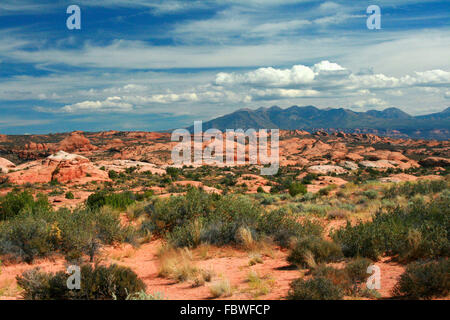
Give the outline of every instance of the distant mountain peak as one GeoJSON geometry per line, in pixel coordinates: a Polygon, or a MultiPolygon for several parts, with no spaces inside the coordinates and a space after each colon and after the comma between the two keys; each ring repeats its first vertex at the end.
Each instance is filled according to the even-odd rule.
{"type": "Polygon", "coordinates": [[[277,128],[288,130],[313,130],[320,128],[327,130],[342,130],[350,132],[364,130],[378,134],[390,134],[400,132],[405,137],[414,137],[421,131],[419,138],[426,138],[431,137],[439,139],[449,139],[450,117],[450,106],[441,112],[422,116],[412,116],[398,108],[393,107],[382,110],[371,110],[364,112],[357,112],[343,108],[334,108],[320,109],[314,106],[294,106],[284,109],[277,106],[266,108],[251,109],[247,108],[240,109],[232,113],[203,123],[203,129],[216,128],[223,131],[227,129],[273,129],[277,128]],[[433,132],[443,132],[436,137],[433,132]],[[428,131],[430,136],[424,136],[428,131]]]}

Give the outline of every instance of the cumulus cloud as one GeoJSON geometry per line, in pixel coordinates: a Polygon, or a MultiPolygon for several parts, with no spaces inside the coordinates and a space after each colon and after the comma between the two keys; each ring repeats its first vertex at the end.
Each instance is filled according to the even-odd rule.
{"type": "MultiPolygon", "coordinates": [[[[433,96],[440,95],[442,100],[441,87],[449,83],[449,72],[442,70],[423,71],[397,77],[379,73],[375,74],[354,73],[337,62],[323,60],[311,65],[294,65],[290,68],[265,67],[245,72],[222,72],[200,79],[189,87],[168,81],[166,87],[147,85],[145,79],[100,89],[82,90],[68,97],[80,96],[85,98],[80,102],[76,101],[58,108],[36,107],[35,111],[46,112],[73,113],[130,112],[141,113],[158,111],[163,113],[170,105],[172,113],[187,112],[187,106],[198,108],[214,105],[219,106],[246,106],[262,101],[275,104],[284,101],[294,104],[308,103],[315,104],[319,101],[346,101],[344,105],[357,109],[380,109],[394,105],[402,105],[400,98],[422,91],[433,96]]],[[[41,94],[42,100],[51,99],[51,94],[41,94]]],[[[158,73],[158,78],[164,78],[163,74],[158,73]]],[[[65,97],[53,97],[59,101],[65,97]]],[[[186,77],[186,84],[190,82],[186,77]]],[[[444,98],[448,98],[447,92],[444,98]]]]}
{"type": "Polygon", "coordinates": [[[313,97],[319,94],[319,92],[315,90],[309,90],[287,89],[266,89],[262,90],[258,89],[254,89],[250,91],[251,97],[252,95],[252,100],[274,100],[281,99],[294,98],[313,97]]]}
{"type": "Polygon", "coordinates": [[[346,69],[336,63],[333,63],[327,60],[324,60],[314,65],[313,70],[314,68],[315,73],[328,72],[345,71],[346,69]]]}
{"type": "Polygon", "coordinates": [[[242,74],[232,73],[220,73],[217,75],[215,83],[219,85],[225,85],[246,84],[251,85],[276,86],[287,86],[295,84],[300,84],[309,83],[314,80],[315,74],[312,69],[303,65],[295,65],[290,69],[276,69],[271,67],[265,68],[260,68],[256,70],[242,74]]]}
{"type": "Polygon", "coordinates": [[[97,112],[101,111],[102,112],[127,112],[133,110],[133,105],[129,103],[123,102],[121,97],[113,96],[115,97],[109,97],[105,100],[101,101],[85,101],[62,107],[60,111],[70,113],[85,112],[83,113],[97,112]]]}

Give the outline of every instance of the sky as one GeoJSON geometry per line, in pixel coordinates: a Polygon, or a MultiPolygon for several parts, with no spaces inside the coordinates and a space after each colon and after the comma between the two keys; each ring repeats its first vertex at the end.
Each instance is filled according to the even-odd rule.
{"type": "Polygon", "coordinates": [[[187,127],[197,120],[205,121],[244,108],[254,109],[276,105],[282,107],[312,105],[322,108],[347,108],[355,111],[378,110],[395,107],[414,115],[438,112],[450,106],[450,1],[418,0],[355,0],[337,1],[281,0],[147,0],[75,0],[69,1],[1,0],[0,8],[0,134],[52,133],[72,131],[137,130],[153,131],[187,127]],[[378,5],[381,11],[381,29],[369,29],[366,22],[370,16],[366,9],[371,5],[378,5]],[[66,9],[71,5],[79,6],[81,14],[81,29],[68,29],[66,21],[72,15],[66,9]]]}

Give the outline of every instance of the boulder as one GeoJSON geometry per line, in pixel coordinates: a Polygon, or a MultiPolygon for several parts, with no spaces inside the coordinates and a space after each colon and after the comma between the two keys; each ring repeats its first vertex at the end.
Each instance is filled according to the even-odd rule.
{"type": "Polygon", "coordinates": [[[362,161],[358,163],[361,165],[367,168],[381,169],[396,168],[396,167],[398,164],[396,162],[388,160],[378,160],[376,161],[362,161]]]}
{"type": "Polygon", "coordinates": [[[10,170],[15,168],[16,167],[15,164],[8,160],[3,158],[0,158],[0,172],[4,173],[8,173],[10,170]]]}
{"type": "Polygon", "coordinates": [[[339,166],[331,165],[316,165],[308,168],[307,171],[311,173],[322,174],[327,174],[331,173],[342,174],[349,172],[343,168],[339,166]]]}

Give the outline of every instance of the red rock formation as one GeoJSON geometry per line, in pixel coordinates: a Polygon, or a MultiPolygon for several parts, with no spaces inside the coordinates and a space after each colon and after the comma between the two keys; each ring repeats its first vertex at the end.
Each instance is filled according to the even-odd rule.
{"type": "Polygon", "coordinates": [[[90,143],[89,139],[88,139],[78,132],[74,132],[69,136],[67,137],[57,144],[56,148],[67,152],[79,152],[96,150],[97,148],[90,143]]]}
{"type": "Polygon", "coordinates": [[[76,183],[83,184],[90,181],[109,181],[108,174],[104,171],[97,169],[87,158],[77,155],[69,154],[62,151],[43,160],[39,160],[21,165],[16,168],[18,171],[8,174],[9,181],[17,184],[34,183],[48,183],[54,180],[64,183],[76,183]]]}
{"type": "Polygon", "coordinates": [[[0,172],[3,173],[8,173],[10,170],[15,168],[15,164],[8,160],[3,158],[0,158],[0,172]]]}

